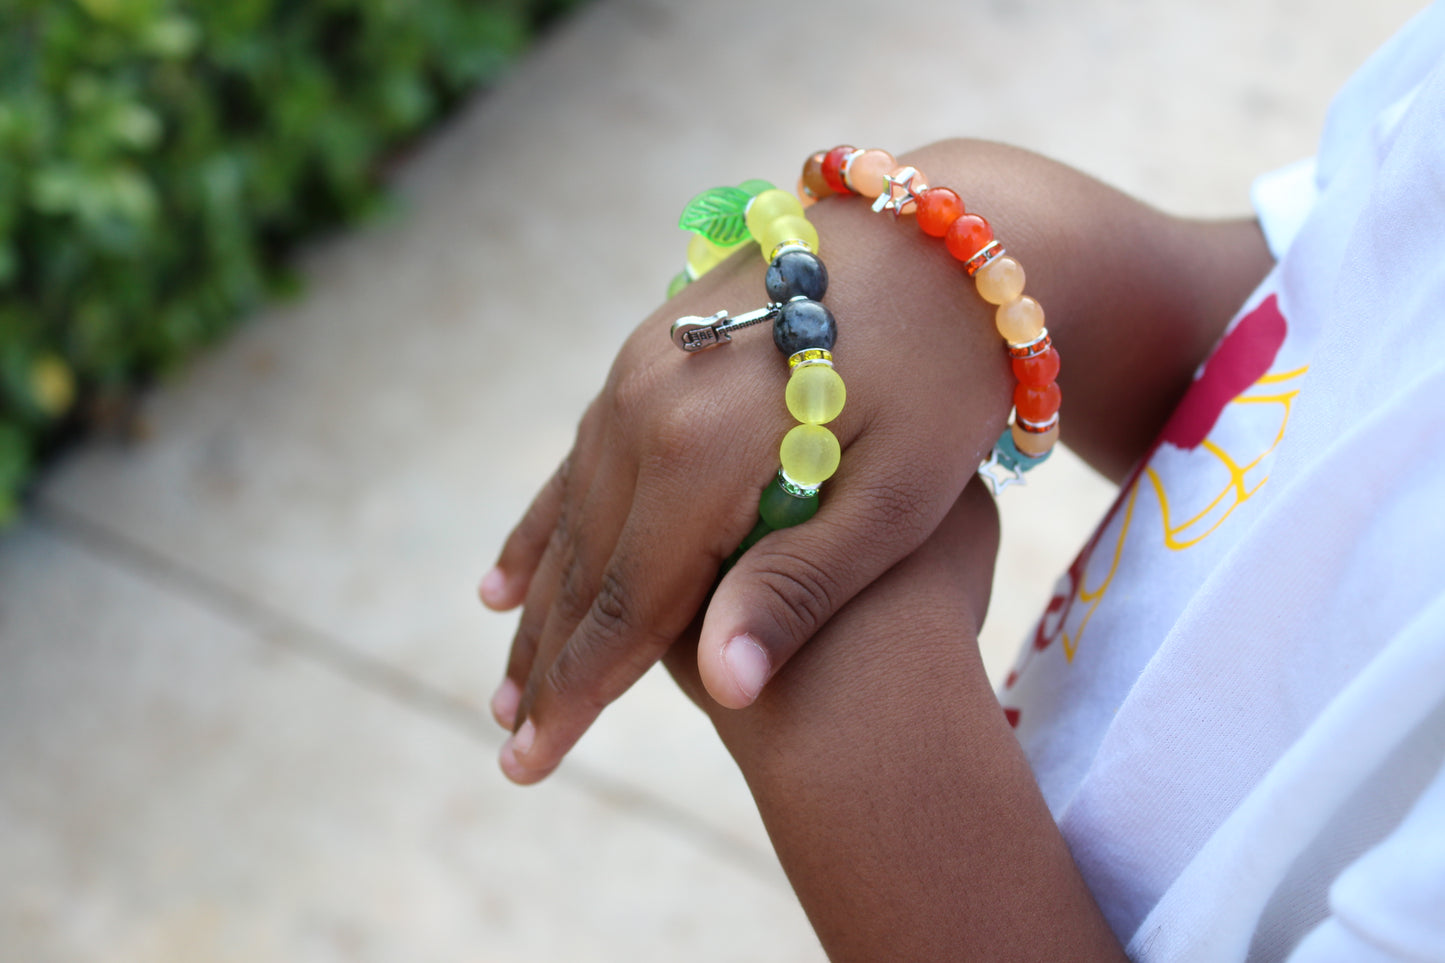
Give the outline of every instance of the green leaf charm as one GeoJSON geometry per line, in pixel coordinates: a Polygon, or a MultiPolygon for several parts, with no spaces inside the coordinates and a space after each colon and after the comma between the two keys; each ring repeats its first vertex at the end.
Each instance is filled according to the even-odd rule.
{"type": "Polygon", "coordinates": [[[774,185],[766,180],[758,179],[752,179],[743,182],[739,187],[753,197],[765,191],[775,189],[774,185]]]}
{"type": "Polygon", "coordinates": [[[745,222],[744,212],[753,195],[738,187],[716,187],[698,194],[686,205],[678,225],[685,230],[698,234],[714,244],[724,247],[730,247],[750,238],[745,222]]]}

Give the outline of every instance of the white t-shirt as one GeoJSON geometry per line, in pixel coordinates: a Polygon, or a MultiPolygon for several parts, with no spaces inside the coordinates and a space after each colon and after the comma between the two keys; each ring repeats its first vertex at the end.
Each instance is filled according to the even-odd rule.
{"type": "Polygon", "coordinates": [[[1260,179],[1253,197],[1278,264],[1240,312],[1092,540],[1067,574],[999,695],[1075,858],[1116,933],[1136,961],[1445,961],[1445,0],[1438,0],[1376,54],[1342,90],[1331,109],[1316,161],[1260,179]]]}

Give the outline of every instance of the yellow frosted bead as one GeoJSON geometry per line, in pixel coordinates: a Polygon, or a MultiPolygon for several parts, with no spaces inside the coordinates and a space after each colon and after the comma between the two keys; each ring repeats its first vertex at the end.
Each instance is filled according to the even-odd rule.
{"type": "Polygon", "coordinates": [[[754,230],[753,234],[765,256],[784,241],[795,240],[805,241],[814,253],[818,251],[818,235],[816,230],[802,213],[775,218],[762,226],[760,231],[754,230]]]}
{"type": "Polygon", "coordinates": [[[1044,331],[1044,311],[1035,299],[1028,296],[1023,296],[1000,306],[996,313],[996,326],[1000,335],[1009,343],[1027,343],[1037,338],[1044,331]]]}
{"type": "MultiPolygon", "coordinates": [[[[767,224],[783,217],[802,215],[803,207],[799,199],[790,193],[779,189],[773,189],[761,192],[753,198],[746,210],[745,220],[748,230],[755,239],[759,239],[767,224]]],[[[768,245],[763,245],[765,251],[768,245]]]]}
{"type": "Polygon", "coordinates": [[[1022,295],[1025,285],[1025,274],[1021,265],[1013,258],[1005,255],[995,258],[979,269],[974,276],[978,292],[983,299],[995,305],[1002,305],[1017,299],[1022,295]]]}
{"type": "Polygon", "coordinates": [[[694,278],[700,277],[731,255],[741,244],[728,247],[722,247],[712,243],[702,236],[694,234],[688,244],[686,262],[694,278]]]}
{"type": "Polygon", "coordinates": [[[820,425],[800,424],[786,434],[780,446],[780,459],[783,472],[796,484],[808,487],[816,487],[832,476],[837,469],[841,458],[841,449],[838,441],[830,430],[820,425]]]}
{"type": "Polygon", "coordinates": [[[814,363],[795,368],[790,376],[785,395],[786,404],[793,417],[804,424],[821,425],[831,421],[840,414],[845,404],[846,391],[843,379],[830,365],[814,363]]]}
{"type": "Polygon", "coordinates": [[[1048,452],[1056,442],[1059,436],[1059,425],[1057,419],[1054,425],[1045,432],[1037,433],[1027,431],[1017,424],[1013,424],[1010,430],[1015,445],[1020,452],[1031,457],[1038,457],[1048,452]]]}

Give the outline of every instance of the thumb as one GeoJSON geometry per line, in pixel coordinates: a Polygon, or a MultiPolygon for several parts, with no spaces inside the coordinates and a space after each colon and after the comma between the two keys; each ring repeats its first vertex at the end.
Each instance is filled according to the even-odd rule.
{"type": "Polygon", "coordinates": [[[839,499],[803,525],[772,532],[748,549],[720,582],[708,606],[699,641],[698,668],[704,688],[720,704],[731,709],[751,705],[772,675],[850,599],[920,545],[936,526],[954,499],[945,495],[932,504],[902,492],[876,489],[869,492],[838,493],[839,499]]]}

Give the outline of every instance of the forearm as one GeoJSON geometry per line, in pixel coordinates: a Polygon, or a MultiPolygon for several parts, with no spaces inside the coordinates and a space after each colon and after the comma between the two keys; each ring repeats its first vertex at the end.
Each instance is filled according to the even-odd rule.
{"type": "MultiPolygon", "coordinates": [[[[931,540],[842,611],[782,670],[751,709],[730,712],[701,699],[748,781],[783,865],[826,949],[834,960],[1119,959],[1123,956],[1077,872],[989,686],[974,641],[986,603],[997,526],[988,498],[974,485],[931,540]]],[[[688,671],[689,658],[673,656],[671,664],[678,674],[688,671]]]]}

